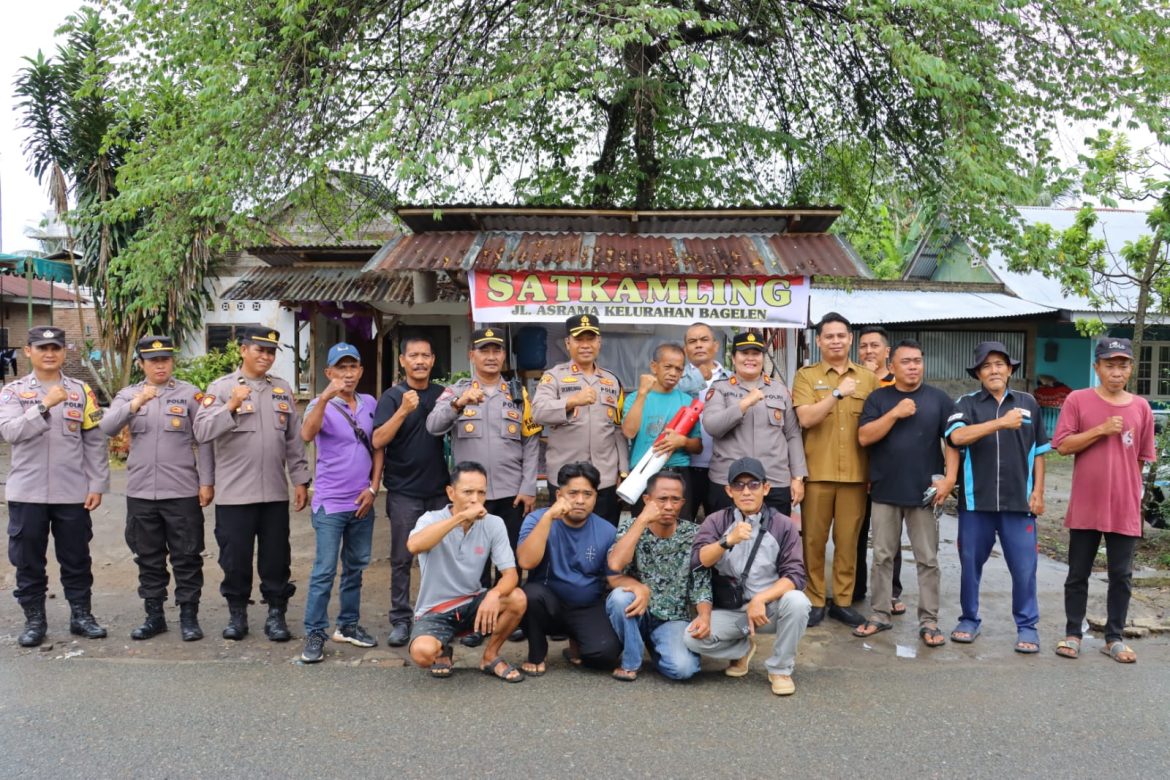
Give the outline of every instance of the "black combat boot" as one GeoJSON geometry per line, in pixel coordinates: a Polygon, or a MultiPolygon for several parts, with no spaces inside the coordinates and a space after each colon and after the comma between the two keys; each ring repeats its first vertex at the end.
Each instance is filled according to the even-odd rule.
{"type": "Polygon", "coordinates": [[[198,611],[199,605],[197,601],[180,604],[180,619],[181,637],[183,641],[194,641],[202,639],[204,635],[198,621],[198,611]]]}
{"type": "Polygon", "coordinates": [[[144,623],[130,632],[133,640],[145,640],[167,631],[167,627],[162,599],[154,598],[144,599],[146,617],[144,623]]]}
{"type": "Polygon", "coordinates": [[[98,624],[91,612],[90,600],[87,598],[70,602],[71,609],[70,626],[70,632],[75,635],[83,636],[90,639],[103,638],[107,637],[107,630],[98,624]]]}
{"type": "Polygon", "coordinates": [[[291,640],[291,634],[288,629],[285,616],[288,602],[285,598],[281,600],[273,600],[269,602],[269,610],[264,629],[266,635],[272,642],[285,642],[291,640]]]}
{"type": "Polygon", "coordinates": [[[229,623],[222,633],[223,639],[236,640],[242,640],[249,632],[246,604],[229,604],[229,623]]]}
{"type": "Polygon", "coordinates": [[[34,602],[30,602],[22,605],[26,620],[23,632],[19,635],[18,642],[21,647],[35,647],[40,645],[44,640],[47,630],[47,621],[45,611],[45,602],[42,598],[34,602]]]}

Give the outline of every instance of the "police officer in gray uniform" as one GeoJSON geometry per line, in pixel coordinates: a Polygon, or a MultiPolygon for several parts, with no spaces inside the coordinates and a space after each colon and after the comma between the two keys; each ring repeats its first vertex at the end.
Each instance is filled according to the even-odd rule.
{"type": "Polygon", "coordinates": [[[34,371],[0,389],[0,436],[11,445],[11,464],[6,487],[9,516],[9,559],[16,571],[15,595],[25,614],[27,623],[17,640],[22,647],[34,647],[42,643],[47,630],[45,603],[47,589],[46,556],[49,536],[52,532],[62,587],[71,609],[70,633],[97,639],[108,635],[91,614],[91,600],[93,579],[89,543],[93,533],[90,511],[97,508],[109,486],[109,468],[105,436],[98,427],[103,413],[90,386],[62,374],[65,355],[65,334],[61,328],[41,326],[30,330],[24,352],[34,371]]]}
{"type": "MultiPolygon", "coordinates": [[[[621,430],[622,388],[617,375],[595,364],[602,342],[597,316],[585,314],[570,316],[566,323],[567,336],[565,342],[570,361],[556,365],[544,374],[533,396],[533,416],[536,423],[544,426],[547,439],[546,465],[548,475],[556,475],[565,463],[585,461],[599,469],[601,478],[594,512],[616,526],[622,511],[616,493],[617,485],[629,469],[629,444],[621,430]]],[[[549,482],[550,495],[558,488],[549,482]]]]}
{"type": "Polygon", "coordinates": [[[504,519],[514,552],[523,519],[535,506],[540,429],[532,421],[526,390],[518,382],[514,388],[501,378],[504,356],[502,332],[494,328],[474,330],[469,358],[473,369],[471,377],[462,379],[445,389],[426,421],[426,428],[431,435],[440,436],[450,432],[454,462],[470,461],[484,464],[488,474],[487,512],[504,519]]]}
{"type": "Polygon", "coordinates": [[[139,596],[144,600],[146,620],[131,632],[132,639],[145,640],[167,630],[164,608],[169,578],[166,566],[168,554],[174,571],[176,601],[180,608],[181,638],[188,642],[204,637],[198,622],[198,609],[203,581],[204,519],[202,509],[214,499],[212,445],[196,443],[192,424],[204,395],[194,385],[174,379],[174,341],[168,336],[146,336],[135,346],[145,381],[121,389],[99,425],[108,436],[115,436],[129,424],[130,448],[127,463],[127,505],[125,538],[139,568],[139,596]]]}
{"type": "Polygon", "coordinates": [[[737,335],[733,341],[734,375],[714,383],[706,393],[701,425],[713,438],[713,450],[709,468],[709,505],[715,510],[731,507],[733,503],[726,491],[729,465],[742,458],[757,458],[765,466],[767,480],[773,486],[764,503],[789,516],[793,505],[802,502],[804,491],[803,480],[808,475],[801,432],[789,391],[785,385],[764,374],[765,342],[761,332],[750,330],[737,335]]]}
{"type": "Polygon", "coordinates": [[[244,329],[240,339],[241,368],[214,381],[208,388],[193,425],[197,442],[214,444],[216,499],[215,536],[220,548],[219,563],[225,575],[220,589],[229,606],[230,620],[223,632],[224,639],[240,640],[248,633],[247,606],[252,590],[252,564],[254,544],[258,542],[256,569],[260,577],[260,591],[269,608],[264,632],[270,640],[281,642],[291,639],[286,620],[288,600],[296,591],[290,580],[288,477],[295,486],[294,508],[299,511],[307,505],[310,473],[300,432],[300,419],[289,382],[268,373],[280,343],[278,331],[254,326],[244,329]]]}

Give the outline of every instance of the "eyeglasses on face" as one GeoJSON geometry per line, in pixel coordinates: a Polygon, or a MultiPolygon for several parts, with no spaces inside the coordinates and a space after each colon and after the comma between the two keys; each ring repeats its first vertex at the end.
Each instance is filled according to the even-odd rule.
{"type": "Polygon", "coordinates": [[[758,490],[763,486],[764,482],[760,480],[752,480],[748,481],[738,481],[731,483],[730,487],[734,492],[754,491],[758,490]]]}

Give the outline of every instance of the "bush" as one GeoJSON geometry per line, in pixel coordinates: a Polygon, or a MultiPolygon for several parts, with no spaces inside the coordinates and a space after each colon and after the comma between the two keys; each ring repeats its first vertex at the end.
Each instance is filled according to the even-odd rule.
{"type": "Polygon", "coordinates": [[[179,360],[174,373],[175,378],[191,383],[204,392],[212,381],[237,369],[240,363],[238,343],[231,340],[223,351],[214,349],[202,356],[179,360]]]}

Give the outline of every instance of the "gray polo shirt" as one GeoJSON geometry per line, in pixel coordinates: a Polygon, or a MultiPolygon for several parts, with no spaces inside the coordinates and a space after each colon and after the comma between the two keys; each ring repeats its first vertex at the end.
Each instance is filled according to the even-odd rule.
{"type": "MultiPolygon", "coordinates": [[[[489,555],[496,568],[501,571],[517,566],[509,544],[506,527],[501,517],[489,514],[472,524],[466,533],[461,525],[456,526],[434,547],[418,556],[420,568],[420,586],[416,601],[415,617],[419,618],[442,605],[447,612],[463,601],[468,601],[484,590],[481,579],[489,555]]],[[[437,522],[451,518],[451,505],[442,509],[428,512],[420,517],[411,535],[437,522]]]]}

